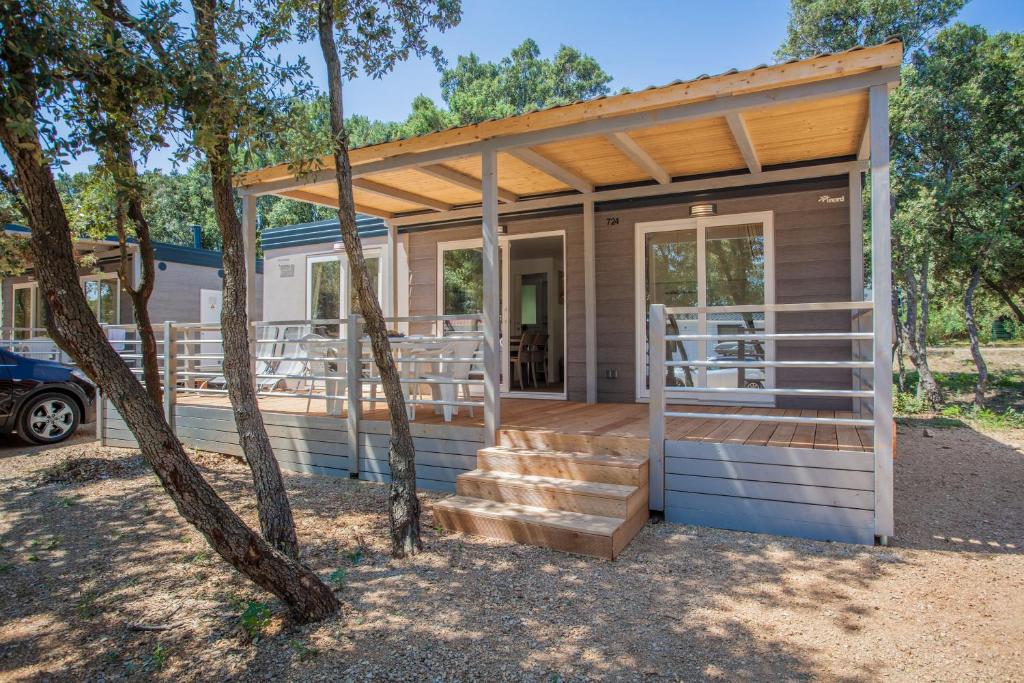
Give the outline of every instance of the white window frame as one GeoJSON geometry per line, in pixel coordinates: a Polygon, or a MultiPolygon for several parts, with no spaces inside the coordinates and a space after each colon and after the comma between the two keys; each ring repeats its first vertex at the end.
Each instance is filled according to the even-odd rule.
{"type": "Polygon", "coordinates": [[[114,293],[114,306],[115,312],[113,325],[121,325],[121,320],[120,316],[121,308],[121,289],[119,279],[117,273],[100,272],[79,277],[80,285],[85,295],[85,283],[89,281],[93,281],[114,280],[114,285],[112,289],[114,293]]]}
{"type": "Polygon", "coordinates": [[[15,318],[17,294],[18,290],[29,290],[29,337],[35,336],[36,329],[39,329],[38,322],[38,285],[34,282],[24,282],[12,284],[11,317],[11,330],[14,335],[24,328],[17,328],[15,318]]]}
{"type": "MultiPolygon", "coordinates": [[[[334,261],[338,261],[340,266],[339,271],[341,280],[340,287],[340,309],[337,317],[341,319],[347,319],[350,313],[351,289],[351,280],[347,255],[342,251],[323,254],[307,255],[306,263],[305,315],[307,319],[312,319],[312,303],[311,299],[312,285],[312,267],[314,263],[334,261]]],[[[377,258],[379,261],[377,295],[385,316],[393,316],[390,293],[391,269],[390,261],[387,257],[387,250],[384,245],[363,246],[364,259],[377,258]]]]}
{"type": "MultiPolygon", "coordinates": [[[[697,315],[698,334],[707,334],[707,312],[702,312],[707,306],[706,228],[751,223],[761,223],[763,232],[765,257],[764,273],[765,279],[764,291],[765,305],[775,304],[775,276],[774,211],[762,211],[719,215],[711,217],[676,219],[635,223],[634,232],[635,366],[635,390],[637,401],[649,401],[650,392],[647,383],[646,235],[653,233],[695,229],[697,240],[698,301],[691,311],[697,315]]],[[[670,401],[678,403],[753,403],[773,405],[776,397],[725,392],[711,396],[700,396],[666,387],[666,395],[670,401]]],[[[775,333],[775,312],[765,312],[765,333],[775,333]]],[[[766,387],[775,387],[775,368],[765,368],[766,387]]],[[[770,340],[765,345],[766,361],[775,360],[775,342],[770,340]]],[[[698,345],[700,358],[707,359],[707,341],[700,341],[698,345]]],[[[699,368],[700,386],[707,386],[707,368],[699,368]]]]}
{"type": "MultiPolygon", "coordinates": [[[[568,290],[567,247],[567,230],[561,229],[513,235],[499,235],[499,242],[501,269],[500,277],[502,289],[500,318],[501,322],[501,380],[500,391],[502,396],[520,398],[566,400],[568,385],[568,362],[565,363],[566,374],[563,380],[563,390],[559,392],[537,392],[515,391],[511,389],[511,378],[507,370],[510,362],[510,349],[505,340],[510,339],[511,263],[509,256],[509,246],[512,241],[535,238],[554,237],[562,237],[562,275],[564,287],[568,290]]],[[[444,302],[443,269],[445,252],[462,249],[483,248],[482,238],[467,239],[437,242],[436,277],[436,312],[440,315],[443,310],[444,302]]],[[[568,306],[563,302],[563,319],[562,323],[563,343],[563,358],[568,359],[568,333],[567,316],[568,306]]]]}

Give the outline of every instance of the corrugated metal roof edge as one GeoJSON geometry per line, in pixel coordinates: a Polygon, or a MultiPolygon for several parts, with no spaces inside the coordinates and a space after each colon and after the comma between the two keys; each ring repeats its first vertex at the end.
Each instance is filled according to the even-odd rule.
{"type": "MultiPolygon", "coordinates": [[[[220,250],[200,249],[190,246],[154,241],[155,260],[221,269],[224,262],[220,250]]],[[[31,233],[31,228],[23,225],[9,223],[4,225],[4,230],[19,233],[31,233]]],[[[257,259],[257,272],[261,273],[263,268],[262,259],[257,259]]],[[[104,241],[117,242],[115,237],[106,237],[104,241]]]]}

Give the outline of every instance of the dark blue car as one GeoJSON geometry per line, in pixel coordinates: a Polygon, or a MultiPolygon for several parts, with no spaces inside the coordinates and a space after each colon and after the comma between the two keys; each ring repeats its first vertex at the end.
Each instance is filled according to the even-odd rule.
{"type": "Polygon", "coordinates": [[[71,436],[81,423],[94,421],[95,412],[96,388],[79,369],[53,361],[31,359],[0,349],[0,434],[15,432],[24,440],[38,444],[50,444],[59,442],[71,436]]]}

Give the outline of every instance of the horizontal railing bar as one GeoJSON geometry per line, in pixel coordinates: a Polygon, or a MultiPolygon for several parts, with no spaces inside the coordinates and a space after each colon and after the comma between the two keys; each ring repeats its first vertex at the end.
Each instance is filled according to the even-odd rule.
{"type": "Polygon", "coordinates": [[[261,321],[254,321],[249,324],[253,326],[264,326],[268,327],[275,326],[316,325],[339,325],[348,323],[348,319],[308,319],[304,320],[261,321]]]}
{"type": "Polygon", "coordinates": [[[703,306],[666,308],[666,315],[704,313],[747,313],[825,311],[864,310],[873,310],[873,301],[849,301],[847,302],[818,302],[779,304],[746,305],[703,306]]]}
{"type": "MultiPolygon", "coordinates": [[[[444,378],[435,377],[427,378],[410,378],[402,377],[399,381],[404,384],[435,384],[439,385],[452,384],[483,385],[485,380],[444,378]]],[[[381,379],[379,376],[361,377],[363,383],[381,384],[381,379]]]]}
{"type": "Polygon", "coordinates": [[[689,361],[684,360],[680,361],[666,361],[665,365],[671,367],[748,367],[756,368],[761,367],[777,367],[784,368],[788,367],[811,368],[873,368],[873,362],[867,361],[768,361],[764,360],[742,361],[689,361]]]}
{"type": "Polygon", "coordinates": [[[834,332],[819,332],[815,333],[763,333],[714,335],[706,334],[691,334],[665,335],[665,341],[681,341],[750,340],[788,340],[792,341],[809,340],[869,340],[873,338],[873,333],[869,332],[858,333],[834,332]]]}
{"type": "MultiPolygon", "coordinates": [[[[427,399],[411,399],[407,398],[404,402],[408,405],[443,405],[459,406],[477,408],[482,408],[484,404],[482,400],[478,402],[468,401],[450,401],[427,399]]],[[[373,405],[379,403],[387,403],[386,398],[367,398],[363,397],[363,402],[373,405]]]]}
{"type": "Polygon", "coordinates": [[[676,392],[715,394],[729,394],[736,393],[752,395],[760,394],[765,395],[793,396],[840,397],[863,398],[873,398],[873,392],[857,390],[805,389],[772,388],[690,387],[666,386],[665,393],[678,393],[676,392]]]}
{"type": "MultiPolygon", "coordinates": [[[[400,337],[389,337],[389,341],[394,344],[444,343],[462,341],[479,341],[484,339],[483,332],[476,333],[471,331],[464,331],[457,334],[447,336],[433,337],[420,336],[400,337]]],[[[359,341],[364,343],[369,342],[369,337],[364,336],[359,341]]]]}
{"type": "Polygon", "coordinates": [[[870,427],[874,425],[874,420],[850,418],[830,418],[770,415],[755,415],[743,413],[715,413],[693,412],[673,412],[664,412],[665,417],[701,419],[768,422],[806,424],[816,424],[840,426],[870,427]]]}

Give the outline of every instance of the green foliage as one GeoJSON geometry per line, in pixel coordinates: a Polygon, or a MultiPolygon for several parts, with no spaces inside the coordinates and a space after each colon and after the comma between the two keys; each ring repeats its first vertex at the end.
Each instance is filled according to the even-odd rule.
{"type": "Polygon", "coordinates": [[[879,44],[891,36],[899,36],[909,52],[926,42],[933,33],[952,19],[968,0],[791,0],[787,37],[775,54],[778,60],[809,58],[821,53],[842,51],[857,46],[879,44]]]}
{"type": "Polygon", "coordinates": [[[442,96],[455,122],[460,125],[506,116],[608,94],[611,77],[603,70],[595,59],[571,47],[562,45],[551,59],[542,59],[539,46],[531,39],[527,39],[499,62],[482,62],[475,53],[458,57],[455,67],[443,71],[441,82],[442,96]]]}
{"type": "Polygon", "coordinates": [[[338,568],[331,573],[328,578],[331,585],[337,590],[343,590],[347,585],[347,571],[343,568],[338,568]]]}
{"type": "Polygon", "coordinates": [[[168,653],[163,644],[158,642],[151,653],[146,659],[143,668],[148,671],[162,671],[167,663],[168,653]]]}
{"type": "Polygon", "coordinates": [[[1019,270],[1024,259],[1024,107],[1024,36],[1017,34],[988,35],[982,28],[957,24],[941,32],[930,45],[913,56],[910,67],[904,70],[902,87],[894,92],[892,102],[894,173],[899,215],[905,207],[922,215],[916,229],[937,245],[935,268],[940,278],[962,292],[963,274],[977,263],[985,274],[998,278],[1001,270],[1019,270]]]}
{"type": "Polygon", "coordinates": [[[266,603],[255,601],[248,601],[247,605],[240,618],[240,624],[248,636],[253,639],[258,638],[269,624],[271,620],[271,611],[269,607],[266,603]]]}
{"type": "Polygon", "coordinates": [[[1024,429],[1024,412],[1013,408],[1008,408],[1003,411],[996,411],[989,408],[981,408],[975,405],[967,407],[959,405],[950,405],[941,411],[942,417],[966,420],[985,428],[994,429],[1024,429]]]}
{"type": "Polygon", "coordinates": [[[300,662],[305,662],[314,658],[320,654],[318,649],[308,646],[300,640],[292,638],[288,640],[288,646],[296,655],[300,662]]]}

